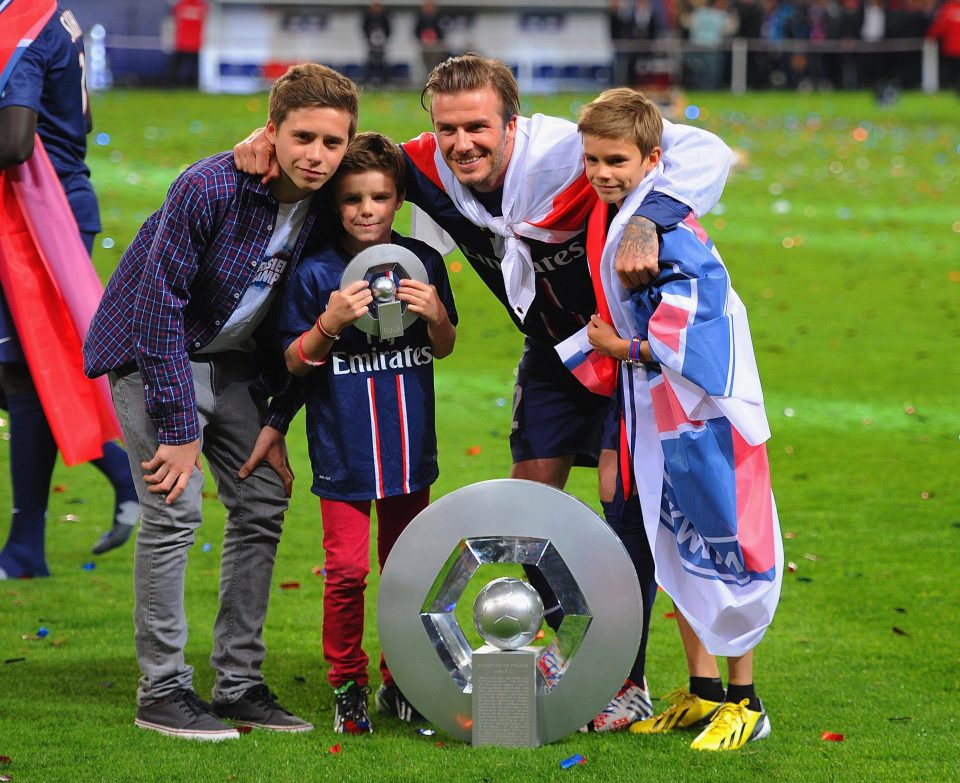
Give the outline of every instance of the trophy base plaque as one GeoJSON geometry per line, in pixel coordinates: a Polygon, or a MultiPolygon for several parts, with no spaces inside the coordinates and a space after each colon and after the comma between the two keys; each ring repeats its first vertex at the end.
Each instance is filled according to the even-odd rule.
{"type": "Polygon", "coordinates": [[[398,301],[378,304],[377,309],[377,317],[379,325],[379,337],[384,340],[402,337],[404,333],[403,315],[402,304],[398,301]]]}
{"type": "Polygon", "coordinates": [[[540,745],[537,728],[536,660],[538,652],[532,648],[522,648],[515,650],[501,650],[489,644],[473,652],[472,663],[472,744],[476,746],[487,745],[521,747],[536,747],[540,745]]]}

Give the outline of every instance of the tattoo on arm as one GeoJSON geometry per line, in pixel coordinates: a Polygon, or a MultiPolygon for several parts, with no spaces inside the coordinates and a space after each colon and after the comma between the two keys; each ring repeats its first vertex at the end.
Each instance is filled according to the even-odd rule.
{"type": "Polygon", "coordinates": [[[620,250],[636,257],[654,256],[658,254],[659,246],[655,224],[647,219],[635,216],[628,221],[620,244],[620,250]]]}

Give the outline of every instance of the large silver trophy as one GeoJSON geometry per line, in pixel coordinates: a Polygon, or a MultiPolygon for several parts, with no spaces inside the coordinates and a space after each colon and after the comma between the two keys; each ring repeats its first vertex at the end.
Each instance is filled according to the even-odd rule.
{"type": "Polygon", "coordinates": [[[354,323],[356,327],[371,335],[385,340],[399,337],[418,318],[417,314],[409,310],[396,296],[398,280],[407,278],[426,283],[428,279],[425,267],[418,257],[408,249],[396,244],[381,244],[369,247],[357,254],[347,266],[341,278],[341,290],[353,283],[365,279],[369,281],[374,301],[368,312],[354,323]]]}
{"type": "Polygon", "coordinates": [[[474,745],[535,746],[560,739],[591,720],[620,689],[636,656],[642,628],[642,595],[630,557],[612,530],[586,504],[555,488],[528,481],[503,479],[472,484],[442,497],[419,514],[397,540],[382,572],[377,613],[382,650],[397,684],[414,706],[432,723],[474,745]],[[474,650],[467,640],[455,610],[480,566],[490,564],[528,564],[537,566],[555,592],[565,616],[549,646],[530,646],[542,624],[543,606],[539,594],[522,579],[502,576],[483,586],[472,605],[471,620],[486,644],[474,650]]]}

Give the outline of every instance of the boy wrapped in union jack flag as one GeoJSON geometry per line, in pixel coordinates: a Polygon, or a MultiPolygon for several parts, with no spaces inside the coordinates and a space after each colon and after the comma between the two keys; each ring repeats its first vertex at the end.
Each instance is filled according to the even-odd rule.
{"type": "Polygon", "coordinates": [[[631,89],[609,89],[581,110],[578,126],[582,134],[586,175],[600,197],[588,224],[588,255],[598,259],[595,286],[604,294],[612,323],[595,314],[587,331],[595,351],[621,361],[619,397],[621,401],[625,504],[641,511],[659,585],[672,597],[690,669],[690,688],[672,692],[665,712],[633,724],[631,733],[660,733],[681,728],[704,727],[690,747],[702,750],[732,750],[769,735],[771,724],[753,686],[752,653],[772,619],[781,592],[783,554],[765,447],[769,433],[745,309],[715,248],[692,215],[660,236],[660,274],[646,287],[629,291],[619,283],[612,262],[623,231],[624,219],[643,198],[660,163],[661,115],[655,104],[631,89]],[[728,656],[729,685],[724,691],[714,655],[728,656]],[[630,472],[637,489],[629,490],[630,472]]]}

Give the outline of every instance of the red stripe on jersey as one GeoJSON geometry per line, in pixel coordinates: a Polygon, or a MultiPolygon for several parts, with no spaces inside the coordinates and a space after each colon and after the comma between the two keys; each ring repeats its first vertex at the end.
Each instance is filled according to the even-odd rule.
{"type": "Polygon", "coordinates": [[[403,387],[403,375],[396,375],[397,399],[401,444],[402,478],[405,495],[410,493],[409,476],[408,434],[404,392],[403,387]]]}
{"type": "Polygon", "coordinates": [[[403,149],[408,155],[415,166],[439,188],[445,192],[444,188],[437,169],[434,156],[436,149],[436,137],[431,133],[425,132],[419,136],[401,145],[403,149]]]}
{"type": "Polygon", "coordinates": [[[379,426],[376,406],[375,387],[374,380],[371,376],[367,381],[369,404],[370,402],[370,419],[372,430],[374,452],[373,457],[376,483],[377,485],[377,497],[380,498],[384,497],[384,488],[383,481],[381,452],[379,434],[379,426]]]}
{"type": "Polygon", "coordinates": [[[576,231],[582,229],[592,208],[598,201],[596,193],[588,181],[585,175],[581,176],[553,199],[553,209],[543,220],[530,224],[540,228],[567,231],[576,231]]]}

